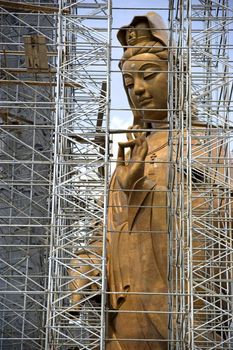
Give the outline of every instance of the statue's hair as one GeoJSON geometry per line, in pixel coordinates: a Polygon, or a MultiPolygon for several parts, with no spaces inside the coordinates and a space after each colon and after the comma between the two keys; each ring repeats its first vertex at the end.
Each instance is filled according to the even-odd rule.
{"type": "Polygon", "coordinates": [[[119,65],[121,70],[124,62],[134,56],[145,53],[150,53],[154,54],[160,58],[160,59],[167,60],[168,58],[168,52],[167,47],[162,46],[160,42],[154,41],[150,41],[148,42],[143,42],[139,44],[136,46],[128,47],[125,51],[123,55],[119,65]]]}

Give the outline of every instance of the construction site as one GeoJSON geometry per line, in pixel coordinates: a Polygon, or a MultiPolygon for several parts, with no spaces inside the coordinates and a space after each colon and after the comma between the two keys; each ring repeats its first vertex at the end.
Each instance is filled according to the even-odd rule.
{"type": "MultiPolygon", "coordinates": [[[[134,17],[153,11],[160,14],[167,26],[169,55],[168,62],[168,99],[167,108],[169,141],[168,146],[168,177],[166,214],[168,223],[167,272],[168,289],[165,294],[167,299],[167,350],[233,350],[233,235],[232,229],[233,199],[233,4],[233,0],[171,0],[157,1],[87,0],[0,0],[0,252],[0,350],[108,350],[108,321],[114,311],[109,303],[110,291],[108,287],[107,266],[108,222],[110,186],[117,160],[117,142],[123,140],[132,122],[132,112],[125,95],[119,65],[123,50],[116,38],[118,30],[134,17]],[[94,273],[85,272],[85,268],[80,270],[84,282],[75,289],[76,270],[85,265],[94,273]],[[201,126],[195,127],[192,122],[193,114],[201,126]],[[90,254],[91,259],[81,256],[84,250],[90,254]],[[201,205],[196,204],[197,198],[202,200],[201,205]],[[75,299],[75,294],[83,297],[75,299]]],[[[147,348],[143,344],[154,339],[141,339],[142,349],[158,349],[152,346],[147,348]]],[[[130,344],[137,340],[128,338],[130,344]]]]}

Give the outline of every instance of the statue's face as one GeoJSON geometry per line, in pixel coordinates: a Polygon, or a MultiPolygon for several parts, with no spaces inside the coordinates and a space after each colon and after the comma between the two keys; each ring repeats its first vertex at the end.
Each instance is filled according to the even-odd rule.
{"type": "Polygon", "coordinates": [[[167,61],[162,59],[151,53],[143,53],[132,57],[123,64],[123,74],[125,86],[128,90],[129,96],[135,108],[142,110],[141,114],[143,119],[153,121],[162,120],[166,120],[167,116],[167,82],[168,72],[167,74],[168,66],[167,61]]]}

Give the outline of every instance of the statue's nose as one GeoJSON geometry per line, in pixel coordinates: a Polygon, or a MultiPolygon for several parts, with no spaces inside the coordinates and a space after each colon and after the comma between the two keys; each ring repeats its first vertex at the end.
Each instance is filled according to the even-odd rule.
{"type": "Polygon", "coordinates": [[[145,91],[145,89],[144,84],[142,79],[138,78],[139,79],[135,79],[134,86],[134,91],[135,95],[140,95],[144,93],[145,91]]]}

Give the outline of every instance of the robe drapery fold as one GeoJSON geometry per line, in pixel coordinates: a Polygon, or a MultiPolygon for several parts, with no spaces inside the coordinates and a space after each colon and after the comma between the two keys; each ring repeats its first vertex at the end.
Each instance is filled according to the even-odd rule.
{"type": "MultiPolygon", "coordinates": [[[[128,197],[121,189],[115,175],[113,175],[110,188],[108,236],[109,243],[108,254],[108,286],[110,294],[109,307],[116,312],[111,322],[109,334],[115,338],[134,339],[130,341],[119,341],[120,346],[123,350],[162,349],[167,349],[167,301],[167,193],[167,163],[168,151],[167,142],[168,134],[166,130],[156,134],[156,146],[155,143],[155,136],[148,137],[149,154],[155,148],[160,149],[156,155],[156,162],[151,160],[150,154],[146,158],[144,176],[136,181],[132,190],[128,197]],[[165,145],[161,150],[160,147],[161,143],[165,145]]],[[[109,342],[106,349],[114,349],[114,342],[109,342]]]]}

